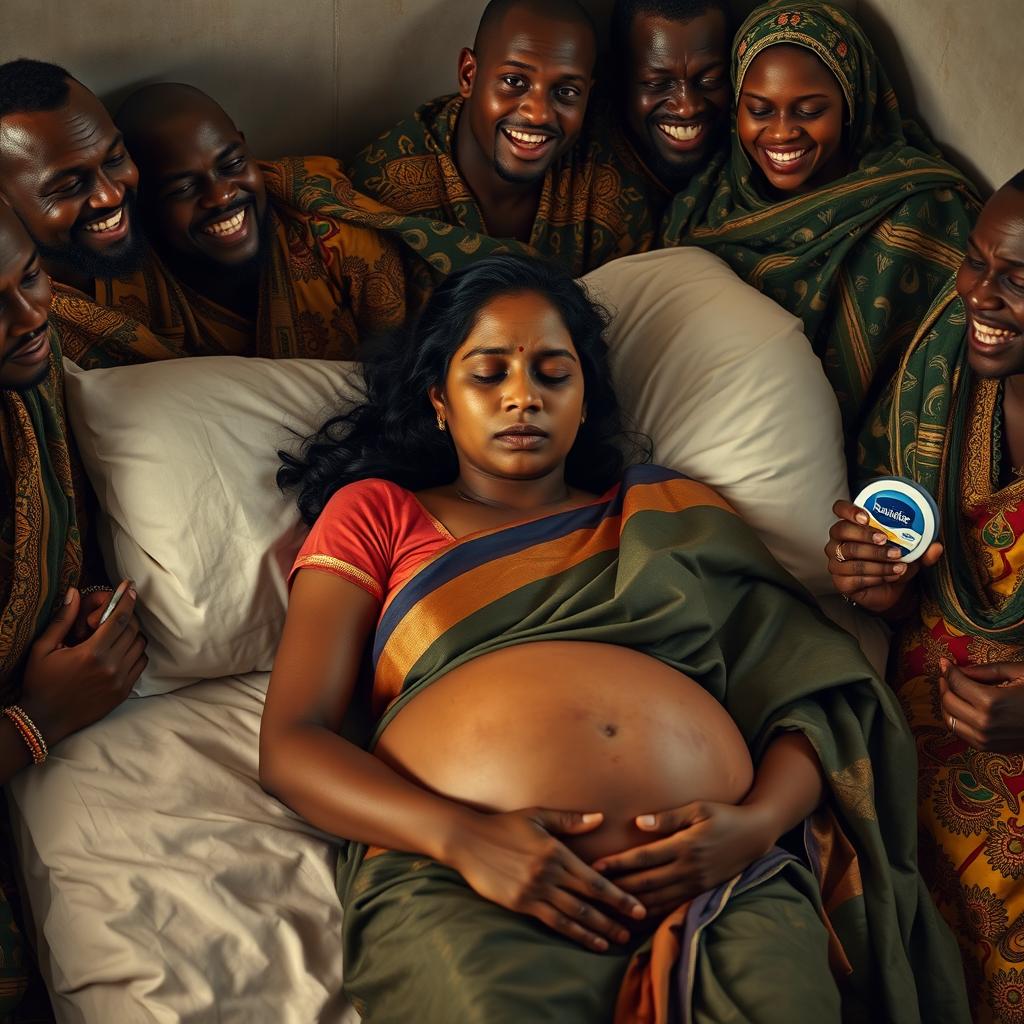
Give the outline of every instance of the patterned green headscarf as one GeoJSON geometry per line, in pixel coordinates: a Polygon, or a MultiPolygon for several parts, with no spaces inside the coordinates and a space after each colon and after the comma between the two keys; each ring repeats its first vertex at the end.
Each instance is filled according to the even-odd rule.
{"type": "Polygon", "coordinates": [[[977,382],[967,359],[966,314],[962,300],[957,296],[954,277],[946,283],[902,358],[892,382],[868,419],[860,440],[861,461],[866,477],[893,473],[913,478],[931,492],[942,510],[944,552],[939,564],[922,575],[923,584],[935,599],[945,620],[963,633],[1004,641],[1009,637],[1019,637],[1024,616],[1024,587],[996,607],[983,599],[973,560],[977,555],[961,540],[957,528],[962,518],[961,469],[968,455],[966,442],[972,394],[977,382]]]}
{"type": "Polygon", "coordinates": [[[900,356],[938,292],[961,261],[979,204],[967,178],[943,160],[937,150],[912,122],[902,122],[894,91],[870,42],[849,13],[823,3],[776,0],[755,10],[741,27],[734,42],[733,77],[737,96],[750,65],[763,50],[778,44],[800,45],[814,52],[836,76],[848,104],[847,174],[813,191],[779,197],[768,194],[759,170],[754,169],[734,130],[730,154],[711,166],[675,199],[663,225],[664,244],[699,244],[723,258],[739,275],[799,317],[837,395],[851,452],[865,413],[888,382],[900,356]]]}
{"type": "Polygon", "coordinates": [[[902,140],[902,128],[896,98],[866,36],[849,15],[830,5],[806,3],[789,4],[771,3],[755,10],[742,25],[734,42],[733,69],[734,95],[738,97],[748,69],[759,54],[774,45],[785,44],[800,46],[813,52],[830,70],[840,85],[845,100],[853,159],[889,142],[902,140]]]}

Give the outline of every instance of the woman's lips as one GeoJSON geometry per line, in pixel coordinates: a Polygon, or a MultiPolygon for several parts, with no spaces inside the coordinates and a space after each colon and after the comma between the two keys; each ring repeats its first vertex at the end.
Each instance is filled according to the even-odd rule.
{"type": "Polygon", "coordinates": [[[774,173],[780,175],[790,175],[804,172],[813,157],[814,146],[809,145],[794,147],[782,147],[768,146],[761,144],[758,151],[763,155],[765,164],[774,173]]]}
{"type": "Polygon", "coordinates": [[[510,448],[521,450],[533,449],[541,446],[548,438],[548,434],[536,427],[524,426],[516,426],[507,429],[495,435],[495,439],[500,443],[510,448]]]}

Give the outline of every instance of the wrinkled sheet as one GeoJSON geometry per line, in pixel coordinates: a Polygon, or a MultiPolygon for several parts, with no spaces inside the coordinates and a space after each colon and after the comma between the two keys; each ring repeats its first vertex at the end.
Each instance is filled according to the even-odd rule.
{"type": "Polygon", "coordinates": [[[215,1021],[219,1024],[354,1024],[358,1017],[341,995],[341,910],[334,884],[335,849],[325,837],[261,790],[257,780],[258,734],[267,674],[207,681],[170,694],[132,699],[104,720],[64,741],[41,769],[22,772],[9,788],[13,824],[43,969],[60,1024],[178,1024],[215,1021]]]}

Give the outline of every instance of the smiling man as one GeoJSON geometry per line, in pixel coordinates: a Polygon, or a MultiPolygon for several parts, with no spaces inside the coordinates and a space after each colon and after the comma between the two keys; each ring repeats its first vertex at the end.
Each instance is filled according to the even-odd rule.
{"type": "Polygon", "coordinates": [[[140,168],[139,210],[155,254],[147,281],[137,278],[116,283],[106,304],[126,311],[145,303],[166,323],[175,321],[174,307],[185,307],[199,337],[228,353],[329,358],[354,358],[362,336],[400,326],[406,314],[406,258],[398,241],[368,226],[382,208],[355,195],[336,161],[320,158],[258,163],[233,120],[214,99],[188,84],[162,83],[143,87],[126,99],[115,119],[140,168]],[[303,192],[313,177],[332,199],[331,213],[304,208],[303,192]],[[153,278],[162,281],[160,290],[152,289],[153,278]]]}
{"type": "Polygon", "coordinates": [[[96,277],[111,277],[137,268],[142,254],[142,243],[133,212],[139,175],[101,101],[63,69],[40,62],[20,59],[0,66],[0,188],[34,238],[48,273],[58,281],[89,292],[96,277]]]}
{"type": "MultiPolygon", "coordinates": [[[[0,709],[0,784],[46,760],[49,751],[67,735],[102,718],[125,699],[145,665],[145,642],[130,611],[136,601],[133,590],[124,600],[118,613],[98,628],[98,616],[110,597],[108,588],[97,586],[79,592],[80,583],[103,579],[93,547],[84,568],[82,490],[65,417],[60,347],[49,322],[51,286],[37,247],[10,206],[0,200],[0,444],[5,458],[0,473],[0,709]]],[[[45,990],[18,930],[13,864],[6,826],[0,829],[0,1015],[5,1020],[53,1021],[45,990]],[[28,987],[29,991],[16,1018],[11,1015],[28,987]]]]}
{"type": "Polygon", "coordinates": [[[939,909],[959,941],[974,1019],[1011,1022],[1017,1012],[1024,878],[1020,869],[1020,794],[1024,784],[1024,246],[1024,170],[989,198],[970,234],[961,267],[945,284],[901,359],[897,374],[860,437],[869,457],[862,476],[893,472],[910,477],[934,495],[943,515],[942,542],[897,575],[896,565],[857,518],[860,509],[841,501],[825,552],[836,589],[865,609],[898,624],[888,678],[910,723],[927,783],[918,791],[922,873],[939,909]],[[977,928],[979,905],[985,907],[985,930],[977,928]]]}
{"type": "Polygon", "coordinates": [[[388,219],[380,205],[356,196],[335,161],[317,158],[258,165],[232,120],[212,99],[190,86],[165,84],[144,87],[127,101],[117,126],[97,98],[59,66],[20,59],[0,67],[0,188],[29,227],[55,285],[53,316],[66,355],[83,366],[112,365],[184,356],[225,354],[288,357],[353,358],[364,335],[393,328],[405,320],[407,279],[420,261],[396,239],[373,228],[388,219]],[[321,214],[307,208],[303,189],[311,174],[328,191],[332,212],[321,214]],[[138,147],[143,176],[129,155],[131,146],[138,147]],[[142,220],[150,224],[149,245],[143,239],[142,220]]]}
{"type": "Polygon", "coordinates": [[[650,248],[662,195],[651,196],[653,183],[623,141],[589,107],[597,45],[592,20],[576,0],[491,0],[482,14],[473,47],[462,49],[458,62],[458,93],[426,104],[362,151],[350,169],[354,187],[402,213],[426,216],[478,234],[524,243],[537,253],[558,258],[580,274],[616,257],[650,248]]]}
{"type": "Polygon", "coordinates": [[[729,69],[729,21],[724,0],[616,0],[612,15],[612,38],[618,42],[616,54],[617,90],[630,138],[652,174],[669,190],[676,193],[719,152],[723,152],[727,138],[731,100],[729,69]]]}

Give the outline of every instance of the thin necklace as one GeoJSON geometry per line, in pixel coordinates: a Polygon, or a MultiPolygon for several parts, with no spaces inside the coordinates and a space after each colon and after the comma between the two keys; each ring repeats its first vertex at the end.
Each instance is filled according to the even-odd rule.
{"type": "MultiPolygon", "coordinates": [[[[459,498],[465,501],[493,508],[505,510],[512,510],[513,506],[480,496],[471,491],[464,489],[460,486],[456,486],[456,492],[459,498]]],[[[536,507],[543,508],[567,500],[570,495],[569,489],[567,487],[564,495],[549,502],[544,503],[536,507]]]]}

